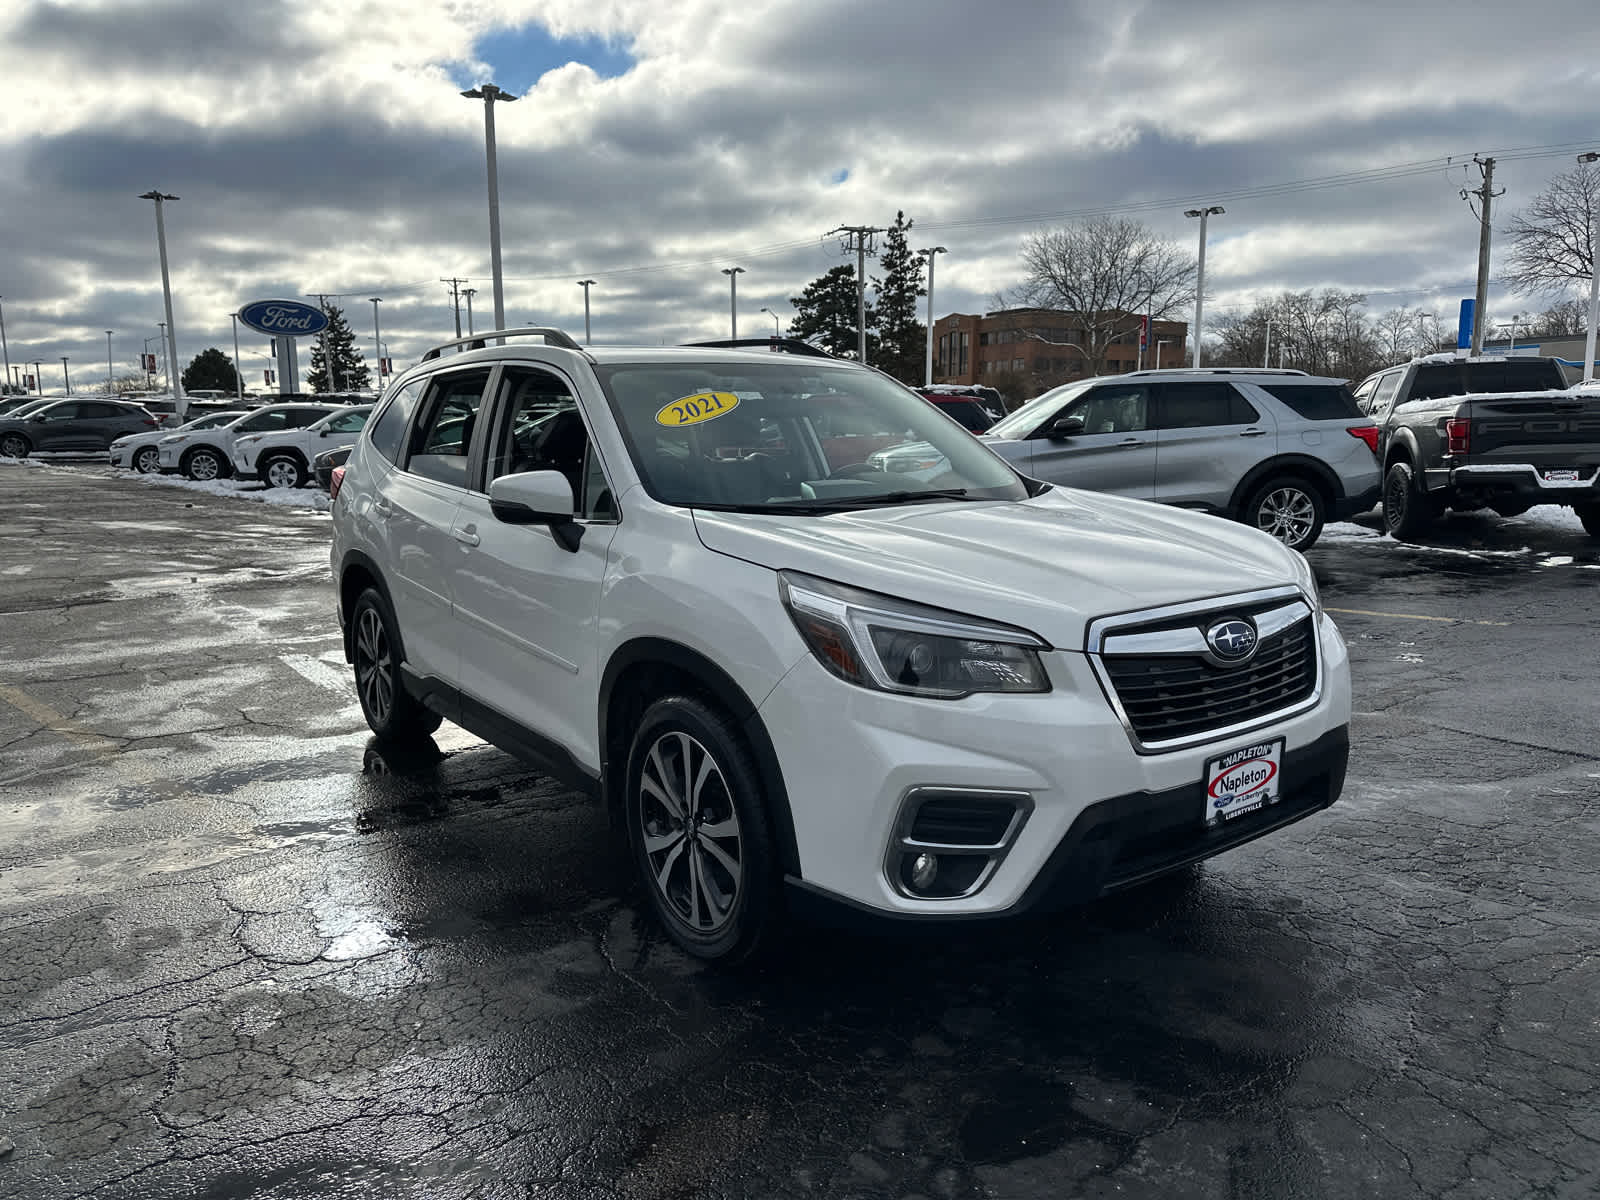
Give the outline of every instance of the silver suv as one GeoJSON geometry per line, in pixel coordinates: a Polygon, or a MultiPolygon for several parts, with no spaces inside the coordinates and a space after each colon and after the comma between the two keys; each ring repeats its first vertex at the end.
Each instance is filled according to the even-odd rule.
{"type": "Polygon", "coordinates": [[[1292,370],[1205,368],[1148,370],[1070,383],[1041,395],[997,423],[984,437],[985,443],[1027,475],[1047,481],[1190,508],[1232,518],[1269,532],[1297,551],[1314,544],[1325,522],[1368,510],[1377,502],[1380,485],[1376,424],[1361,412],[1345,382],[1292,370]]]}

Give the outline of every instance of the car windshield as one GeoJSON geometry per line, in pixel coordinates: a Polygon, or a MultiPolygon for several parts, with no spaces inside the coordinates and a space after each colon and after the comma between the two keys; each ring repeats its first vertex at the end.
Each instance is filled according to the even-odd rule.
{"type": "Polygon", "coordinates": [[[1017,438],[1026,437],[1052,412],[1097,380],[1084,380],[1061,386],[1046,392],[1035,398],[997,422],[986,431],[988,436],[1000,438],[1017,438]]]}
{"type": "Polygon", "coordinates": [[[773,362],[730,359],[597,365],[596,369],[646,489],[659,501],[686,506],[757,511],[819,512],[939,499],[1022,499],[1029,493],[1018,475],[923,398],[875,372],[803,359],[773,362]],[[910,443],[924,444],[937,466],[911,475],[888,471],[882,451],[910,443]]]}

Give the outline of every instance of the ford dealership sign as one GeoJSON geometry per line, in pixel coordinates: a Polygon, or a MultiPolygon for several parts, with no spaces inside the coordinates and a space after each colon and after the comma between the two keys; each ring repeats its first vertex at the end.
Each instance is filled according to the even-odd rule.
{"type": "Polygon", "coordinates": [[[295,337],[319,333],[328,326],[328,317],[318,308],[296,300],[260,300],[241,306],[238,317],[245,325],[262,333],[277,337],[295,337]]]}

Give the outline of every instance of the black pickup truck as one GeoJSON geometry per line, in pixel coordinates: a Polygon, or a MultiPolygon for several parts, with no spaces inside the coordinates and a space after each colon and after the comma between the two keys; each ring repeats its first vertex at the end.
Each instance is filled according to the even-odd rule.
{"type": "Polygon", "coordinates": [[[1553,358],[1525,357],[1480,358],[1432,355],[1374,373],[1354,390],[1358,404],[1379,423],[1385,525],[1392,537],[1413,539],[1448,508],[1459,512],[1487,508],[1503,516],[1515,516],[1538,504],[1574,507],[1589,535],[1600,538],[1600,391],[1569,389],[1560,363],[1553,358]]]}

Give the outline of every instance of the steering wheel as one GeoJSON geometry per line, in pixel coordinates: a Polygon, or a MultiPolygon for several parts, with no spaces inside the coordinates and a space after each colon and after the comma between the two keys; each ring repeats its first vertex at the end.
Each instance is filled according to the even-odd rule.
{"type": "Polygon", "coordinates": [[[835,469],[830,474],[829,478],[855,478],[866,479],[882,477],[884,473],[882,469],[866,462],[859,462],[835,469]]]}

